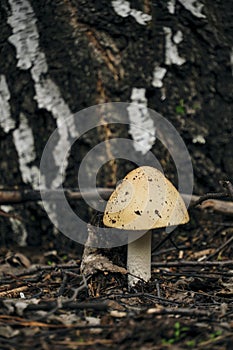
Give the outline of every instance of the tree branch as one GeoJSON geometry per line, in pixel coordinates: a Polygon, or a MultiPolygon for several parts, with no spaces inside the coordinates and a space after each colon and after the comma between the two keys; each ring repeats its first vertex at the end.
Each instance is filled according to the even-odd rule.
{"type": "Polygon", "coordinates": [[[211,267],[215,266],[220,267],[233,267],[233,260],[219,261],[212,261],[214,262],[208,261],[189,261],[181,260],[179,261],[159,262],[155,262],[151,263],[151,266],[154,267],[198,267],[211,267]]]}
{"type": "MultiPolygon", "coordinates": [[[[41,195],[46,196],[46,200],[51,201],[63,199],[63,194],[66,196],[67,200],[79,200],[83,198],[83,197],[91,199],[97,199],[96,192],[95,190],[89,189],[81,193],[79,190],[66,188],[65,189],[51,190],[34,190],[30,189],[8,190],[0,190],[0,205],[6,205],[19,204],[27,202],[36,202],[42,200],[41,195]]],[[[198,206],[199,209],[205,209],[207,208],[220,213],[228,215],[233,215],[233,202],[214,199],[211,198],[222,198],[224,194],[224,197],[228,197],[227,193],[219,193],[209,194],[203,196],[191,195],[191,206],[198,206]]],[[[97,188],[98,194],[104,199],[108,199],[112,193],[114,189],[108,188],[97,188]]],[[[190,195],[182,194],[183,200],[190,200],[190,195]]]]}

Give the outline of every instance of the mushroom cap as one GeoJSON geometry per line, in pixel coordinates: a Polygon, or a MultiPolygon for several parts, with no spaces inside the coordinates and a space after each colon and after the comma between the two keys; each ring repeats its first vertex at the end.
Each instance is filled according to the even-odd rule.
{"type": "Polygon", "coordinates": [[[183,200],[176,188],[172,184],[158,169],[148,166],[142,166],[128,173],[112,194],[109,199],[104,212],[103,222],[105,226],[127,230],[147,230],[151,229],[184,224],[189,221],[189,216],[183,200]]]}

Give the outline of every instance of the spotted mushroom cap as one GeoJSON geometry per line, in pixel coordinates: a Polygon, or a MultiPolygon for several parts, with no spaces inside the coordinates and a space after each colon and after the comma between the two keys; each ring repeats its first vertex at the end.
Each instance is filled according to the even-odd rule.
{"type": "Polygon", "coordinates": [[[131,171],[122,181],[117,187],[108,200],[104,214],[103,221],[105,226],[110,227],[128,230],[148,230],[154,228],[158,228],[188,223],[189,216],[183,200],[179,193],[169,180],[157,169],[149,166],[142,166],[131,171]]]}

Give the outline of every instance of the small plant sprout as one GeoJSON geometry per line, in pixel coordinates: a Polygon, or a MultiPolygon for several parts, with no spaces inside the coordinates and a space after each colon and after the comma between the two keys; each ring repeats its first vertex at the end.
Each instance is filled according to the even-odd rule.
{"type": "Polygon", "coordinates": [[[129,274],[129,286],[133,286],[141,279],[147,282],[151,277],[151,229],[155,229],[187,223],[190,219],[184,202],[179,193],[169,180],[157,169],[149,166],[142,166],[128,173],[112,194],[106,206],[104,214],[103,221],[105,226],[125,230],[132,231],[137,234],[141,233],[136,240],[130,239],[128,245],[127,267],[129,274]]]}

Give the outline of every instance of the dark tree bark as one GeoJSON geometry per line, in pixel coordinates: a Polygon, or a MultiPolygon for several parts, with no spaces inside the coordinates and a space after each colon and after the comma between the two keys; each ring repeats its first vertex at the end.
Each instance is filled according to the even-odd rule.
{"type": "MultiPolygon", "coordinates": [[[[233,51],[232,18],[233,10],[231,1],[185,0],[131,1],[129,5],[128,1],[41,0],[2,0],[0,6],[0,134],[1,142],[0,157],[1,161],[0,188],[38,188],[38,170],[43,149],[51,133],[65,118],[82,109],[101,102],[118,101],[124,102],[131,101],[136,92],[150,108],[156,110],[173,123],[186,143],[193,161],[195,180],[195,193],[218,191],[218,180],[223,179],[233,180],[232,97],[233,51]]],[[[54,229],[42,207],[34,203],[1,208],[20,216],[22,221],[1,217],[1,242],[36,245],[46,241],[53,246],[54,229]]],[[[114,137],[127,137],[128,131],[122,127],[113,129],[109,127],[96,130],[85,135],[71,150],[66,169],[65,186],[78,187],[76,173],[83,156],[100,141],[114,137]]],[[[98,181],[98,185],[113,185],[133,166],[119,161],[110,163],[98,181]]],[[[167,151],[155,145],[151,148],[163,165],[165,172],[175,179],[174,170],[167,151]]],[[[70,125],[60,133],[59,147],[64,147],[69,133],[71,134],[75,125],[70,125]]],[[[80,203],[75,207],[85,219],[89,219],[87,205],[80,203]]],[[[50,161],[59,163],[59,153],[50,161]]],[[[70,241],[61,235],[56,240],[70,241]]]]}

